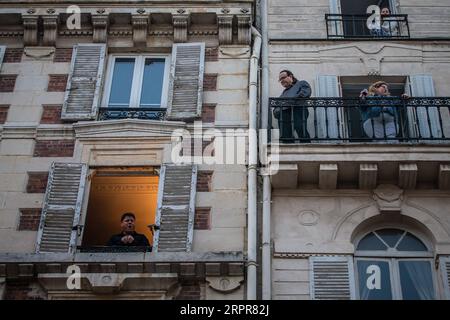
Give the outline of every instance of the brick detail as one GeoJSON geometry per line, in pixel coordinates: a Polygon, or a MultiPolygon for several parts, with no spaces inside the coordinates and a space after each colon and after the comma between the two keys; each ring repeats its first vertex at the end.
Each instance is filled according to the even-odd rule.
{"type": "Polygon", "coordinates": [[[72,157],[74,149],[74,140],[37,140],[36,142],[33,157],[72,157]]]}
{"type": "Polygon", "coordinates": [[[20,63],[22,59],[22,57],[24,50],[23,48],[6,48],[6,51],[3,59],[3,63],[20,63]]]}
{"type": "Polygon", "coordinates": [[[4,124],[6,121],[9,108],[9,105],[0,105],[0,124],[4,124]]]}
{"type": "Polygon", "coordinates": [[[13,92],[14,90],[15,85],[17,77],[17,75],[0,75],[0,92],[13,92]]]}
{"type": "Polygon", "coordinates": [[[191,137],[190,141],[190,145],[187,143],[182,144],[183,149],[181,153],[185,156],[191,155],[189,156],[203,156],[201,155],[209,156],[213,156],[215,155],[214,144],[214,137],[210,140],[204,140],[200,138],[191,137]],[[205,154],[205,150],[210,144],[212,148],[211,152],[208,150],[207,154],[205,154]],[[200,144],[202,149],[200,151],[199,148],[200,144]],[[190,148],[189,150],[185,149],[185,147],[190,148]]]}
{"type": "Polygon", "coordinates": [[[212,179],[213,171],[198,171],[196,188],[197,192],[208,192],[212,191],[212,179]]]}
{"type": "Polygon", "coordinates": [[[206,48],[205,53],[205,61],[207,62],[218,61],[218,47],[214,47],[212,48],[206,48]]]}
{"type": "Polygon", "coordinates": [[[49,77],[49,81],[47,91],[50,92],[63,92],[65,91],[67,82],[68,76],[67,74],[50,74],[49,77]]]}
{"type": "Polygon", "coordinates": [[[27,194],[28,193],[45,193],[45,192],[47,185],[48,176],[48,172],[28,172],[28,181],[26,189],[27,194]]]}
{"type": "Polygon", "coordinates": [[[21,214],[20,216],[20,220],[18,228],[19,231],[28,230],[33,231],[37,231],[39,227],[41,215],[41,208],[20,208],[19,210],[21,214]]]}
{"type": "Polygon", "coordinates": [[[203,104],[202,109],[202,122],[209,123],[214,123],[215,121],[215,111],[216,105],[214,104],[203,104]]]}
{"type": "Polygon", "coordinates": [[[61,115],[62,105],[43,105],[43,110],[40,122],[42,124],[62,124],[61,115]]]}
{"type": "Polygon", "coordinates": [[[204,74],[203,86],[203,90],[206,91],[216,91],[217,89],[217,74],[204,74]]]}
{"type": "Polygon", "coordinates": [[[54,55],[53,63],[54,62],[71,62],[72,57],[72,53],[73,49],[71,48],[56,48],[54,55]]]}
{"type": "Polygon", "coordinates": [[[196,207],[195,210],[194,225],[194,229],[199,230],[209,230],[210,228],[211,212],[211,208],[209,207],[196,207]]]}
{"type": "Polygon", "coordinates": [[[201,298],[201,290],[200,286],[198,282],[191,281],[187,282],[187,281],[183,283],[182,282],[181,289],[178,295],[175,299],[178,300],[200,300],[201,298]]]}

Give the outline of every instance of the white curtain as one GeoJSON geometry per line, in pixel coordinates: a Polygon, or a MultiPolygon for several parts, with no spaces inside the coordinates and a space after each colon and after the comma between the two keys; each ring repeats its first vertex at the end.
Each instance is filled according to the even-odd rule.
{"type": "Polygon", "coordinates": [[[400,268],[400,272],[407,272],[415,289],[421,300],[434,300],[434,289],[431,276],[430,263],[426,261],[404,261],[399,263],[405,268],[400,268]]]}

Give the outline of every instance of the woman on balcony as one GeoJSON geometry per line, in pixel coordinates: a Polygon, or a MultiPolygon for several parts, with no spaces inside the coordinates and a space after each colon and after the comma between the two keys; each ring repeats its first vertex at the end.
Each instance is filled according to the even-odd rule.
{"type": "MultiPolygon", "coordinates": [[[[399,114],[397,110],[396,111],[395,101],[391,99],[381,99],[384,97],[390,97],[389,87],[387,83],[383,81],[378,81],[371,85],[368,90],[364,89],[360,94],[360,98],[364,101],[361,107],[361,115],[363,128],[366,135],[370,138],[380,140],[399,141],[394,139],[396,138],[399,131],[399,122],[398,124],[399,114]]],[[[403,93],[402,98],[407,98],[407,95],[403,93]]]]}

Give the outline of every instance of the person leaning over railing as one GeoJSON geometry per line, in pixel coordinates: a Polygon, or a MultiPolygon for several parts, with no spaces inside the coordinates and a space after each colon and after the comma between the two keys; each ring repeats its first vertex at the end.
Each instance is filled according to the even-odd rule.
{"type": "Polygon", "coordinates": [[[394,37],[399,36],[399,25],[397,19],[397,17],[391,17],[391,16],[389,8],[385,7],[383,8],[382,8],[380,13],[381,17],[381,23],[382,24],[378,25],[378,28],[374,28],[370,30],[371,35],[381,37],[394,37]]]}
{"type": "MultiPolygon", "coordinates": [[[[399,113],[395,106],[392,99],[383,100],[382,97],[390,97],[389,87],[387,83],[383,81],[379,81],[374,83],[367,89],[362,90],[359,97],[361,98],[363,102],[360,109],[363,127],[365,133],[369,138],[380,139],[391,139],[396,138],[399,131],[399,125],[398,121],[399,117],[399,113]]],[[[408,95],[402,94],[401,98],[408,98],[408,95]]]]}
{"type": "MultiPolygon", "coordinates": [[[[282,142],[293,142],[294,140],[292,129],[292,121],[295,130],[301,142],[310,142],[310,137],[307,128],[307,120],[309,113],[306,106],[288,106],[290,107],[275,108],[273,112],[276,119],[278,119],[279,127],[281,134],[280,138],[282,142]]],[[[279,74],[279,81],[284,89],[279,98],[309,98],[311,95],[311,88],[308,82],[304,80],[300,80],[296,79],[292,72],[288,70],[282,70],[279,74]]]]}

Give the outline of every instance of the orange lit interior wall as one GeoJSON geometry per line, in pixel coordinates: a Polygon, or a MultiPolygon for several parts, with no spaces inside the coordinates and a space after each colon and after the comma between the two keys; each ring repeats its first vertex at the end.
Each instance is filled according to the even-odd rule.
{"type": "Polygon", "coordinates": [[[112,235],[120,233],[120,218],[123,213],[128,212],[133,212],[136,217],[136,232],[144,234],[152,244],[152,235],[147,225],[155,223],[158,187],[159,176],[94,176],[91,182],[90,193],[82,246],[98,246],[105,245],[112,235]]]}

